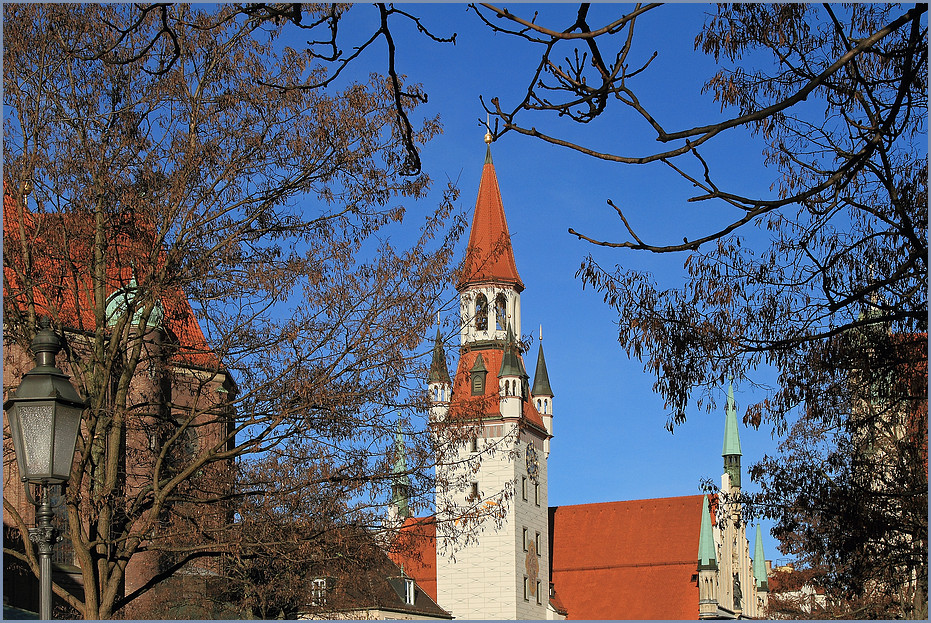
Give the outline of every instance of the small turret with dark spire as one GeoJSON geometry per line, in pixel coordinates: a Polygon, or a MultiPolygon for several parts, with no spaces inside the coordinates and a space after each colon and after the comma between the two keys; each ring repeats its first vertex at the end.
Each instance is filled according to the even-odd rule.
{"type": "Polygon", "coordinates": [[[439,316],[438,319],[438,325],[432,355],[432,359],[428,375],[428,386],[431,401],[435,404],[449,402],[451,395],[451,382],[446,362],[445,352],[442,341],[442,337],[439,325],[439,316]]]}
{"type": "Polygon", "coordinates": [[[428,383],[443,383],[448,384],[451,382],[446,362],[445,352],[443,347],[442,338],[439,326],[438,325],[432,355],[432,359],[428,377],[428,383]]]}
{"type": "Polygon", "coordinates": [[[554,395],[549,382],[542,343],[542,325],[540,331],[540,341],[532,391],[533,396],[547,397],[552,398],[554,395]]]}
{"type": "Polygon", "coordinates": [[[519,347],[510,323],[508,322],[506,342],[498,375],[501,394],[505,398],[513,396],[519,398],[521,402],[528,398],[529,388],[528,377],[519,354],[519,347]]]}
{"type": "Polygon", "coordinates": [[[395,441],[395,461],[392,468],[392,511],[401,522],[410,517],[409,500],[411,485],[406,463],[406,452],[404,443],[402,423],[398,420],[395,441]]]}

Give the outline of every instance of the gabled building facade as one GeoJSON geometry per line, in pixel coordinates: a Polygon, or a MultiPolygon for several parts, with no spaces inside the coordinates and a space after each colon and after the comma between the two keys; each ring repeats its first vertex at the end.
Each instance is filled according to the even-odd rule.
{"type": "Polygon", "coordinates": [[[437,467],[436,516],[429,519],[407,518],[401,533],[415,544],[402,557],[403,567],[456,619],[657,619],[752,618],[765,616],[767,586],[760,533],[752,561],[744,527],[739,520],[740,451],[732,387],[728,399],[721,495],[548,507],[547,491],[548,461],[554,421],[553,395],[541,341],[532,384],[523,361],[520,294],[525,288],[517,269],[487,135],[485,160],[462,271],[456,285],[460,300],[460,342],[455,374],[450,378],[438,331],[428,381],[434,427],[455,428],[466,441],[437,467]],[[471,520],[477,521],[469,537],[461,527],[471,520]]]}

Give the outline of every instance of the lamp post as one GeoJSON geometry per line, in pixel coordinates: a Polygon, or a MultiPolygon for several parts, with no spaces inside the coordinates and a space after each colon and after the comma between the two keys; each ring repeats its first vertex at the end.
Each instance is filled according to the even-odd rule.
{"type": "Polygon", "coordinates": [[[30,345],[37,365],[25,374],[19,388],[10,392],[10,397],[2,406],[7,412],[18,468],[26,489],[27,498],[36,507],[36,527],[29,530],[30,540],[37,545],[40,565],[40,619],[51,619],[51,556],[56,537],[52,522],[53,513],[49,497],[49,485],[66,483],[70,476],[76,441],[83,411],[89,403],[81,398],[64,373],[55,366],[55,357],[62,347],[47,318],[40,320],[41,328],[30,345]],[[38,485],[40,492],[38,500],[31,494],[30,485],[38,485]]]}

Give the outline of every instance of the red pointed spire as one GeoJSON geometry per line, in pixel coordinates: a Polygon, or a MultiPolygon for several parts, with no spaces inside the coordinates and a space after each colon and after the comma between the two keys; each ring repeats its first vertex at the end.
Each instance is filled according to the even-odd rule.
{"type": "MultiPolygon", "coordinates": [[[[512,285],[519,293],[524,287],[517,270],[495,171],[492,161],[489,144],[487,151],[462,272],[457,283],[457,289],[462,290],[465,286],[487,283],[503,283],[512,285]]],[[[490,143],[490,135],[486,135],[486,142],[490,143]]]]}

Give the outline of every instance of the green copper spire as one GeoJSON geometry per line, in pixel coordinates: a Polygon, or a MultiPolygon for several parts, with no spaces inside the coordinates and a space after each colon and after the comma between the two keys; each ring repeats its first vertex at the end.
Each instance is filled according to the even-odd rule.
{"type": "Polygon", "coordinates": [[[554,395],[549,382],[542,344],[542,327],[541,329],[541,336],[534,378],[534,382],[532,392],[533,396],[544,396],[553,397],[554,395]]]}
{"type": "Polygon", "coordinates": [[[443,348],[441,335],[439,326],[438,325],[432,356],[432,360],[428,377],[428,383],[442,382],[449,385],[450,379],[446,362],[445,353],[443,348]]]}
{"type": "Polygon", "coordinates": [[[729,385],[726,409],[726,422],[723,447],[722,456],[735,455],[741,455],[740,443],[738,430],[736,406],[734,398],[732,380],[729,385]]]}
{"type": "Polygon", "coordinates": [[[398,419],[395,440],[395,462],[392,469],[393,476],[392,487],[392,504],[396,507],[398,516],[403,519],[405,519],[410,516],[408,498],[411,486],[406,463],[406,453],[403,435],[402,423],[398,419]]]}
{"type": "Polygon", "coordinates": [[[700,528],[698,558],[698,566],[699,570],[706,569],[717,569],[717,564],[714,544],[709,506],[708,496],[706,494],[703,498],[702,514],[700,528]]]}
{"type": "Polygon", "coordinates": [[[740,462],[741,452],[737,421],[736,406],[733,393],[733,384],[731,379],[729,386],[726,409],[726,419],[724,439],[722,454],[724,458],[724,468],[730,479],[730,486],[739,488],[741,484],[741,469],[740,462]]]}
{"type": "Polygon", "coordinates": [[[757,589],[762,590],[768,590],[768,583],[763,546],[761,526],[757,522],[756,531],[756,536],[753,561],[753,574],[757,589]]]}

